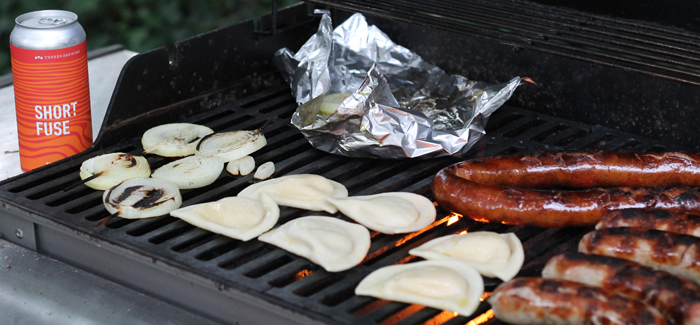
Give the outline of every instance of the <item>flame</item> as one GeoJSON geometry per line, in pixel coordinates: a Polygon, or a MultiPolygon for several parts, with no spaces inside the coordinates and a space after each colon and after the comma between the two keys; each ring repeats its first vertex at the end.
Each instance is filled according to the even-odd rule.
{"type": "Polygon", "coordinates": [[[537,85],[539,85],[531,79],[527,77],[524,77],[520,79],[523,81],[537,85]]]}
{"type": "Polygon", "coordinates": [[[303,269],[305,270],[299,271],[299,272],[295,274],[294,279],[295,277],[295,281],[299,280],[313,273],[313,271],[307,269],[303,269]]]}
{"type": "Polygon", "coordinates": [[[494,318],[494,314],[493,309],[489,309],[489,310],[482,314],[476,317],[468,323],[466,324],[469,325],[477,325],[482,324],[494,318]]]}
{"type": "Polygon", "coordinates": [[[468,232],[469,231],[465,230],[461,232],[460,231],[459,235],[467,234],[468,232]]]}
{"type": "Polygon", "coordinates": [[[443,311],[432,318],[421,324],[422,325],[438,325],[442,324],[455,317],[458,316],[458,313],[450,311],[443,311]]]}
{"type": "Polygon", "coordinates": [[[398,312],[392,315],[386,319],[381,322],[381,325],[392,325],[397,323],[425,308],[425,305],[413,304],[398,312]]]}
{"type": "Polygon", "coordinates": [[[449,226],[455,223],[460,220],[461,215],[452,215],[449,219],[447,223],[447,226],[449,226]]]}
{"type": "Polygon", "coordinates": [[[481,298],[480,296],[480,301],[482,301],[482,302],[492,295],[494,293],[490,292],[484,292],[482,296],[481,298]]]}

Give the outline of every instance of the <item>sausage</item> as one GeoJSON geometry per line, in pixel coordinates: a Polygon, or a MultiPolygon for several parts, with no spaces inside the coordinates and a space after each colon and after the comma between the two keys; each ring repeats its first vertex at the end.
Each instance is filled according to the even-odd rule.
{"type": "Polygon", "coordinates": [[[596,225],[596,229],[606,228],[627,227],[636,227],[650,229],[654,229],[700,237],[700,215],[695,215],[659,210],[625,209],[626,210],[613,211],[603,216],[601,220],[596,225]]]}
{"type": "Polygon", "coordinates": [[[467,216],[478,221],[556,228],[568,226],[593,226],[607,213],[614,210],[634,208],[660,209],[691,213],[700,213],[700,188],[684,187],[656,188],[633,188],[627,187],[605,188],[596,188],[564,191],[520,188],[480,183],[459,177],[460,165],[456,164],[447,167],[438,172],[433,181],[432,190],[439,205],[447,210],[467,216]]]}
{"type": "Polygon", "coordinates": [[[700,155],[676,152],[659,154],[618,153],[599,151],[595,152],[546,152],[530,155],[518,155],[469,160],[449,166],[438,172],[433,182],[433,189],[437,202],[446,209],[481,221],[544,227],[589,226],[596,224],[607,212],[628,208],[660,209],[688,213],[700,213],[700,189],[692,186],[700,186],[700,155]],[[587,188],[580,190],[562,190],[561,188],[587,188]],[[555,190],[542,188],[560,188],[555,190]]]}
{"type": "Polygon", "coordinates": [[[675,152],[661,153],[638,153],[599,151],[591,152],[549,152],[545,151],[537,154],[517,155],[468,160],[457,164],[454,170],[457,176],[479,183],[512,187],[533,188],[565,187],[574,188],[605,187],[656,187],[679,186],[700,186],[700,154],[675,152]]]}
{"type": "Polygon", "coordinates": [[[498,286],[488,301],[492,307],[496,318],[512,324],[668,324],[663,316],[655,309],[639,301],[626,298],[604,289],[593,287],[570,281],[539,278],[516,278],[498,286]]]}
{"type": "Polygon", "coordinates": [[[700,324],[700,286],[664,271],[656,270],[635,262],[613,257],[592,254],[568,253],[558,255],[550,259],[542,272],[542,277],[579,282],[586,285],[598,287],[613,291],[625,297],[645,302],[660,311],[672,324],[700,324]]]}
{"type": "Polygon", "coordinates": [[[634,261],[653,268],[662,270],[687,279],[700,285],[700,238],[692,236],[642,228],[607,228],[593,231],[583,236],[578,247],[579,252],[612,256],[634,261]]]}

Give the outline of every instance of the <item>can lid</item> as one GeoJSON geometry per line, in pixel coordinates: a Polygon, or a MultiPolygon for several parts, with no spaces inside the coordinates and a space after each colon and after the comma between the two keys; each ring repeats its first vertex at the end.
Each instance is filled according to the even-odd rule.
{"type": "Polygon", "coordinates": [[[17,25],[28,28],[43,29],[59,28],[74,23],[78,18],[76,14],[68,11],[58,10],[44,10],[31,12],[18,16],[15,20],[17,25]]]}

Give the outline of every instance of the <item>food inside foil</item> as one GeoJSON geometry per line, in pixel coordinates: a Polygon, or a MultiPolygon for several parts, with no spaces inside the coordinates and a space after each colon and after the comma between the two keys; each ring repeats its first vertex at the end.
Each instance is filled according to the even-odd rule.
{"type": "Polygon", "coordinates": [[[460,75],[449,75],[439,68],[423,60],[420,56],[393,42],[378,27],[368,25],[363,15],[357,13],[333,30],[329,13],[321,11],[323,15],[318,31],[302,47],[296,54],[285,48],[279,50],[275,55],[275,62],[290,86],[299,106],[291,121],[307,138],[314,147],[327,152],[352,157],[395,158],[436,157],[450,155],[462,155],[484,134],[484,126],[490,114],[504,103],[520,83],[521,77],[516,77],[504,84],[490,84],[470,80],[460,75]]]}

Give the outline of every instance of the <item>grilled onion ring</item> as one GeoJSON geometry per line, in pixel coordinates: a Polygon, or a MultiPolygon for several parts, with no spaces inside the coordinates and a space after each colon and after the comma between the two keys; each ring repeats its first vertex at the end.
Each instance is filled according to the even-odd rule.
{"type": "Polygon", "coordinates": [[[148,162],[144,157],[136,156],[126,153],[111,153],[91,158],[83,162],[80,168],[80,176],[82,180],[94,178],[84,183],[85,185],[97,190],[106,190],[114,186],[127,179],[141,177],[148,177],[151,173],[148,162]]]}
{"type": "Polygon", "coordinates": [[[151,177],[157,179],[168,181],[174,184],[180,189],[190,189],[203,187],[211,184],[217,179],[224,167],[224,163],[215,158],[196,156],[192,156],[176,160],[165,165],[155,170],[151,177]]]}
{"type": "Polygon", "coordinates": [[[233,161],[248,155],[262,148],[267,144],[265,136],[259,130],[247,131],[240,130],[230,132],[214,133],[207,136],[202,139],[197,146],[195,154],[203,156],[216,157],[224,162],[233,161]]]}
{"type": "Polygon", "coordinates": [[[203,137],[214,132],[213,130],[205,126],[188,123],[172,123],[154,127],[146,131],[142,138],[142,144],[145,152],[167,157],[182,157],[194,154],[198,143],[203,137]]]}
{"type": "Polygon", "coordinates": [[[134,178],[122,182],[103,193],[103,202],[107,211],[111,214],[116,214],[120,217],[128,219],[136,219],[154,217],[166,214],[173,210],[179,208],[182,202],[182,197],[176,185],[169,182],[157,179],[147,178],[134,178]]]}

